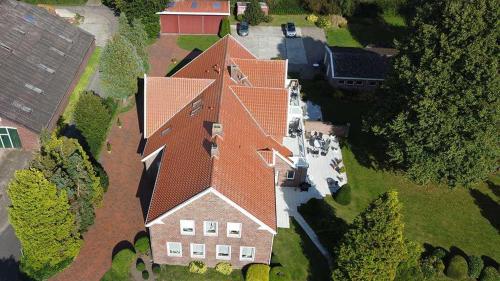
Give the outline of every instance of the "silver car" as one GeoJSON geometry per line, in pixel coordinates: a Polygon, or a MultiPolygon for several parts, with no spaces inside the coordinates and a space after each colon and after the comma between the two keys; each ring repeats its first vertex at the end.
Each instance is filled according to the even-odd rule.
{"type": "Polygon", "coordinates": [[[291,22],[290,22],[286,24],[285,29],[286,33],[286,37],[296,37],[297,34],[295,24],[291,22]]]}

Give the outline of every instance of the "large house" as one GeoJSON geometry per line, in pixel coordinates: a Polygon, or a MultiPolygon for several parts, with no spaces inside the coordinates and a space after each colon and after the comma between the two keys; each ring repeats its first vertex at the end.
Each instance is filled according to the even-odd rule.
{"type": "Polygon", "coordinates": [[[326,75],[331,84],[335,87],[347,89],[368,90],[372,90],[381,85],[385,79],[390,69],[390,60],[398,51],[392,48],[381,48],[369,47],[365,48],[337,47],[325,46],[325,54],[323,63],[326,67],[326,75]]]}
{"type": "Polygon", "coordinates": [[[307,165],[303,146],[295,152],[285,146],[286,142],[300,143],[302,139],[298,136],[291,136],[294,130],[299,130],[294,114],[302,115],[293,89],[298,86],[298,81],[287,79],[287,60],[259,60],[229,35],[220,40],[170,77],[146,77],[144,93],[144,135],[147,140],[143,153],[143,161],[148,170],[158,170],[146,221],[150,233],[153,258],[156,263],[185,265],[194,260],[200,260],[212,267],[225,260],[238,269],[249,263],[269,263],[275,234],[278,226],[276,204],[276,186],[298,187],[306,180],[307,165]]]}
{"type": "Polygon", "coordinates": [[[58,118],[65,108],[69,97],[86,65],[88,59],[94,49],[94,36],[70,24],[41,8],[13,0],[0,0],[0,148],[23,148],[29,150],[38,148],[38,134],[45,129],[52,130],[56,125],[58,118]]]}

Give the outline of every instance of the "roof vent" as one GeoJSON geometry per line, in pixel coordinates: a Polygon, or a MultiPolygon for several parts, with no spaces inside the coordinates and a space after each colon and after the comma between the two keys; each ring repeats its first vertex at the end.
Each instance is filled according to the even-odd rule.
{"type": "Polygon", "coordinates": [[[211,157],[218,157],[219,155],[219,150],[218,145],[214,142],[212,142],[211,145],[211,157]]]}
{"type": "Polygon", "coordinates": [[[223,132],[223,128],[222,124],[218,123],[213,123],[212,126],[212,136],[216,136],[217,135],[222,136],[223,132]]]}
{"type": "Polygon", "coordinates": [[[0,47],[1,47],[6,50],[10,52],[12,49],[8,46],[5,44],[1,42],[0,43],[0,47]]]}
{"type": "Polygon", "coordinates": [[[26,32],[21,29],[16,27],[14,27],[13,30],[17,31],[19,33],[24,35],[25,33],[26,32]]]}
{"type": "Polygon", "coordinates": [[[27,83],[26,82],[24,86],[29,89],[39,94],[42,94],[43,92],[43,90],[31,84],[27,83]]]}

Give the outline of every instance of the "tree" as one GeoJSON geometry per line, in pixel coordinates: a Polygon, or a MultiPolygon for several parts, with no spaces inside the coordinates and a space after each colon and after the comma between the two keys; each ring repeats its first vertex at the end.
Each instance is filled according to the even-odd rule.
{"type": "Polygon", "coordinates": [[[244,13],[244,17],[247,22],[251,25],[257,25],[261,23],[264,19],[265,15],[261,8],[259,3],[258,0],[251,0],[248,4],[246,9],[244,13]]]}
{"type": "Polygon", "coordinates": [[[384,194],[370,204],[370,206],[357,217],[348,231],[341,241],[336,251],[336,265],[333,274],[333,280],[394,280],[396,274],[396,270],[401,261],[407,259],[407,252],[403,235],[404,226],[402,221],[401,206],[397,197],[397,192],[393,191],[384,194]]]}
{"type": "Polygon", "coordinates": [[[142,61],[138,55],[133,45],[123,36],[117,34],[107,43],[102,52],[99,65],[101,84],[103,92],[108,96],[120,99],[126,99],[137,92],[138,88],[137,83],[137,78],[142,76],[144,72],[142,61]]]}
{"type": "Polygon", "coordinates": [[[459,185],[469,185],[484,179],[497,168],[499,132],[497,126],[500,120],[498,111],[499,105],[500,81],[498,73],[498,22],[500,7],[496,0],[473,0],[469,1],[451,0],[423,0],[407,32],[412,35],[398,44],[399,54],[394,61],[394,70],[380,96],[380,102],[371,119],[367,120],[371,131],[386,143],[386,152],[390,163],[406,170],[410,178],[422,184],[431,181],[442,181],[452,186],[459,185]]]}
{"type": "Polygon", "coordinates": [[[227,35],[230,34],[230,23],[228,17],[225,17],[221,22],[219,32],[219,37],[222,38],[227,35]]]}
{"type": "Polygon", "coordinates": [[[43,174],[45,178],[54,184],[58,190],[63,191],[71,207],[70,209],[75,215],[75,226],[76,232],[85,232],[94,221],[94,208],[98,206],[102,200],[103,194],[103,190],[100,184],[100,179],[96,175],[92,165],[87,155],[76,139],[72,139],[64,137],[58,138],[53,134],[51,137],[43,142],[39,153],[36,154],[30,166],[43,174]]]}
{"type": "Polygon", "coordinates": [[[142,64],[143,70],[147,73],[149,69],[149,60],[148,55],[146,51],[148,36],[141,21],[141,19],[137,18],[133,19],[131,26],[129,23],[129,21],[125,13],[121,13],[119,20],[119,34],[125,37],[134,47],[137,54],[141,60],[142,64]]]}
{"type": "Polygon", "coordinates": [[[55,185],[47,180],[41,172],[34,170],[20,170],[15,173],[14,179],[8,184],[8,194],[13,204],[9,209],[9,219],[21,243],[23,254],[21,260],[21,267],[24,272],[34,279],[45,279],[61,269],[61,265],[66,264],[68,260],[72,260],[78,253],[80,245],[79,233],[74,230],[75,216],[70,212],[65,190],[58,191],[55,185]]]}
{"type": "Polygon", "coordinates": [[[110,0],[107,6],[114,7],[122,13],[126,13],[129,19],[140,19],[144,25],[146,33],[150,39],[157,38],[160,31],[160,22],[159,17],[156,13],[165,9],[169,1],[167,0],[110,0]]]}

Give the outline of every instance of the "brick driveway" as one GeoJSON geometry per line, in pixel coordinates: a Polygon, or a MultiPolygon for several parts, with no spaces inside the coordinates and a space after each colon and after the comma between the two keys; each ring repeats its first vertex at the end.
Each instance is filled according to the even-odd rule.
{"type": "Polygon", "coordinates": [[[185,58],[190,52],[182,49],[177,46],[177,35],[162,35],[155,43],[148,47],[147,51],[149,56],[150,68],[148,75],[157,77],[166,76],[168,68],[170,64],[172,59],[175,58],[179,62],[185,58]]]}
{"type": "MultiPolygon", "coordinates": [[[[50,280],[85,281],[99,280],[110,267],[113,249],[120,241],[127,240],[133,242],[136,234],[144,229],[144,220],[140,201],[137,195],[143,169],[138,149],[141,138],[136,107],[119,116],[123,126],[120,130],[115,124],[110,133],[109,141],[112,145],[112,151],[109,155],[106,151],[102,151],[101,162],[110,177],[110,186],[104,197],[103,205],[96,210],[96,222],[84,236],[84,242],[80,253],[71,266],[50,280]]],[[[141,186],[147,186],[143,180],[141,186]]]]}

